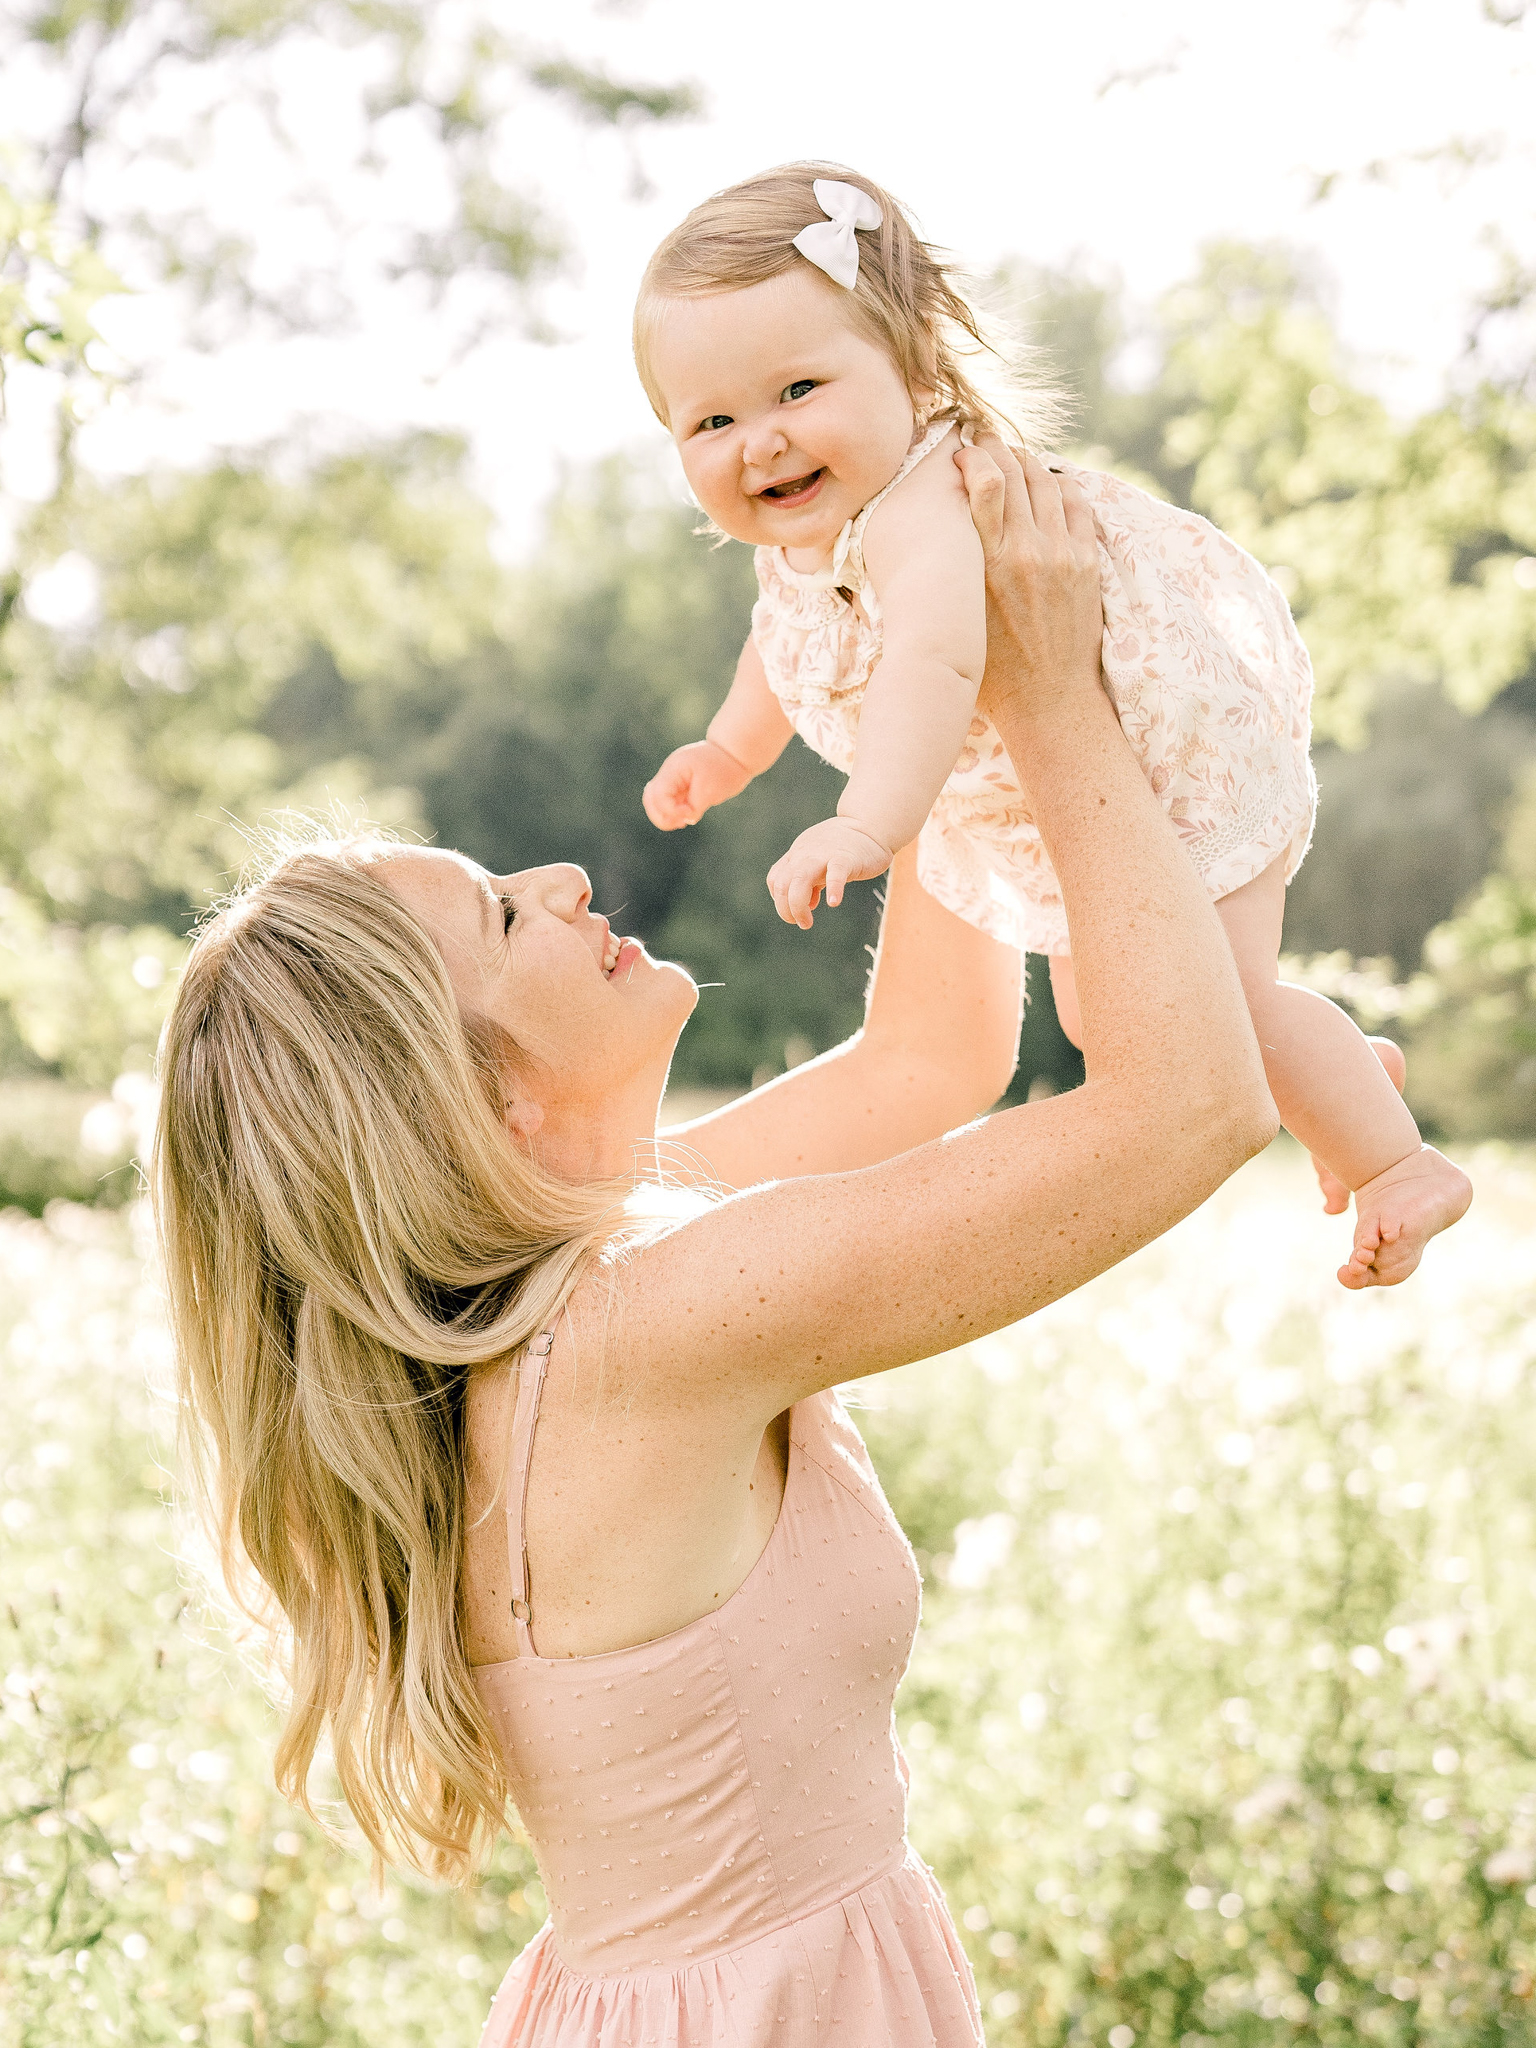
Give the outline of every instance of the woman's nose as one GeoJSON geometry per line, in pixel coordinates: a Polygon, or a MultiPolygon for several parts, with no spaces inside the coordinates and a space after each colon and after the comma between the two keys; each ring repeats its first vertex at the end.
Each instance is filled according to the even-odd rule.
{"type": "Polygon", "coordinates": [[[571,922],[589,906],[593,888],[583,868],[571,863],[556,863],[522,872],[509,878],[514,895],[533,898],[544,910],[571,922]]]}

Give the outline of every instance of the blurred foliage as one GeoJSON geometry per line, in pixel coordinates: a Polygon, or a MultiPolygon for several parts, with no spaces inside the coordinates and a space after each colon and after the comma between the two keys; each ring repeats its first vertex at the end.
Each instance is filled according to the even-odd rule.
{"type": "MultiPolygon", "coordinates": [[[[1478,1158],[1479,1223],[1434,1246],[1411,1295],[1345,1296],[1331,1278],[1349,1227],[1312,1209],[1305,1161],[1291,1148],[1259,1161],[1161,1244],[1015,1331],[861,1387],[859,1418],[928,1578],[923,1629],[897,1711],[913,1765],[913,1839],[938,1870],[977,1967],[993,2048],[1082,2048],[1129,2027],[1139,2048],[1269,2048],[1276,2042],[1439,2048],[1530,2038],[1536,1949],[1536,1657],[1527,1620],[1536,1574],[1529,1408],[1536,1385],[1536,1185],[1528,1156],[1478,1158]]],[[[44,1221],[0,1220],[0,1359],[9,1432],[0,1483],[7,1556],[0,1718],[0,2048],[106,2048],[111,2041],[470,2048],[498,1978],[545,1910],[527,1852],[509,1840],[486,1879],[461,1897],[392,1874],[376,1898],[354,1839],[330,1842],[272,1791],[273,1712],[200,1587],[190,1533],[168,1513],[166,1366],[157,1298],[142,1269],[144,1220],[56,1204],[44,1221]]]]}
{"type": "Polygon", "coordinates": [[[176,285],[191,313],[186,336],[217,347],[238,328],[308,333],[350,327],[380,292],[429,297],[439,310],[451,352],[530,314],[529,289],[558,271],[570,255],[567,224],[551,214],[524,172],[529,153],[515,144],[532,107],[545,100],[623,137],[637,187],[644,184],[632,146],[640,128],[696,114],[700,101],[692,86],[622,81],[509,34],[504,8],[474,0],[452,8],[395,0],[22,0],[0,15],[0,63],[32,84],[42,193],[78,244],[104,253],[134,286],[176,285]],[[284,221],[259,254],[248,242],[249,223],[224,215],[207,169],[232,134],[284,221]],[[318,182],[302,160],[307,108],[300,81],[326,80],[331,159],[318,182]],[[430,231],[398,220],[401,176],[438,216],[430,231]]]}
{"type": "Polygon", "coordinates": [[[1536,584],[1519,565],[1536,556],[1536,401],[1488,383],[1405,425],[1352,381],[1317,282],[1291,251],[1233,243],[1207,249],[1198,276],[1164,296],[1149,332],[1128,335],[1116,292],[1090,280],[1013,266],[996,281],[1002,304],[1053,355],[1080,396],[1081,451],[1207,516],[1271,569],[1289,597],[1312,656],[1318,685],[1314,716],[1319,737],[1359,745],[1383,681],[1432,682],[1463,710],[1474,714],[1536,669],[1536,584]],[[1159,367],[1142,389],[1117,388],[1115,358],[1134,339],[1159,367]]]}
{"type": "Polygon", "coordinates": [[[1389,960],[1398,976],[1414,972],[1428,931],[1449,916],[1487,873],[1498,845],[1500,822],[1521,765],[1536,758],[1536,723],[1499,707],[1469,718],[1429,685],[1384,684],[1371,710],[1367,744],[1356,750],[1325,744],[1314,751],[1320,794],[1314,845],[1288,891],[1285,921],[1286,945],[1302,953],[1343,949],[1352,955],[1389,960]]]}
{"type": "Polygon", "coordinates": [[[1536,1137],[1536,771],[1527,766],[1517,801],[1511,809],[1496,865],[1458,914],[1431,933],[1425,948],[1426,975],[1433,998],[1409,1037],[1416,1095],[1443,1126],[1473,1136],[1536,1137]]]}
{"type": "MultiPolygon", "coordinates": [[[[285,805],[364,810],[503,867],[576,858],[591,870],[599,904],[711,983],[678,1056],[678,1081],[728,1088],[835,1041],[857,1023],[878,892],[865,888],[806,936],[778,923],[761,879],[777,850],[833,802],[837,780],[798,745],[746,795],[685,834],[657,835],[643,818],[638,791],[669,747],[707,722],[746,630],[754,582],[744,549],[705,545],[692,514],[643,462],[616,458],[566,480],[531,562],[498,566],[457,443],[421,435],[310,462],[277,448],[195,475],[154,475],[107,488],[74,476],[21,534],[16,575],[24,591],[0,643],[0,1072],[49,1072],[94,1087],[147,1060],[189,921],[240,864],[246,827],[285,805]]],[[[1483,391],[1405,427],[1349,384],[1316,289],[1275,251],[1224,248],[1136,334],[1115,291],[1081,277],[1009,272],[999,286],[1080,393],[1082,453],[1213,514],[1285,579],[1319,664],[1322,805],[1316,846],[1291,895],[1288,947],[1390,959],[1398,976],[1414,972],[1423,938],[1482,881],[1514,776],[1536,741],[1536,506],[1527,451],[1536,410],[1516,396],[1483,391]],[[1126,350],[1140,348],[1152,372],[1131,385],[1126,350]]],[[[1080,1073],[1037,971],[1015,1092],[1072,1085],[1080,1073]]]]}
{"type": "Polygon", "coordinates": [[[91,316],[98,299],[119,288],[118,279],[91,245],[72,241],[57,231],[54,207],[28,188],[28,179],[14,151],[0,151],[0,419],[4,414],[6,375],[12,363],[24,363],[68,374],[84,367],[87,346],[97,336],[91,316]]]}
{"type": "Polygon", "coordinates": [[[51,1200],[62,1198],[119,1207],[138,1193],[141,1179],[132,1160],[141,1149],[139,1120],[133,1115],[130,1097],[133,1077],[122,1077],[111,1095],[75,1089],[50,1079],[0,1081],[0,1209],[19,1208],[39,1216],[51,1200]]]}
{"type": "Polygon", "coordinates": [[[0,1041],[11,1065],[31,1063],[92,1084],[108,1083],[124,1064],[147,1065],[188,921],[243,857],[243,829],[275,806],[367,805],[386,822],[415,826],[419,802],[347,758],[292,769],[258,721],[275,690],[319,642],[361,689],[453,659],[488,635],[501,585],[485,547],[486,514],[457,481],[458,449],[414,440],[377,457],[342,457],[292,482],[271,471],[234,468],[99,487],[83,481],[34,521],[19,558],[24,578],[39,560],[66,564],[94,590],[91,617],[70,629],[46,628],[22,606],[0,643],[0,752],[7,766],[0,832],[0,1041]]]}
{"type": "Polygon", "coordinates": [[[936,1867],[975,1959],[992,2042],[1030,2048],[1134,2038],[1139,2048],[1263,2048],[1286,2041],[1449,2048],[1531,2038],[1536,1972],[1536,1670],[1527,1620],[1536,1574],[1532,1449],[1521,1420],[1536,1389],[1536,1185],[1527,1160],[1478,1159],[1479,1225],[1436,1248],[1411,1294],[1346,1299],[1330,1278],[1341,1226],[1306,1216],[1302,1162],[1290,1151],[1259,1162],[1164,1242],[1019,1329],[862,1390],[875,1407],[860,1416],[896,1508],[934,1579],[899,1712],[913,1764],[913,1837],[936,1867]]]}

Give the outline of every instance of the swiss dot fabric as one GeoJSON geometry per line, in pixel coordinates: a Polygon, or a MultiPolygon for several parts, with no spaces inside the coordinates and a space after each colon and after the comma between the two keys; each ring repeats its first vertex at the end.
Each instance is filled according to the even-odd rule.
{"type": "Polygon", "coordinates": [[[581,1659],[523,1656],[475,1670],[476,1682],[502,1744],[516,1805],[536,1849],[551,1918],[507,1974],[488,2019],[481,2048],[629,2048],[975,2048],[982,2038],[972,1975],[934,1879],[906,1842],[906,1771],[891,1712],[916,1629],[921,1585],[911,1551],[889,1509],[857,1432],[834,1395],[820,1395],[795,1406],[784,1502],[768,1545],[742,1587],[716,1611],[652,1644],[581,1659]]]}
{"type": "MultiPolygon", "coordinates": [[[[1087,494],[1096,533],[1105,615],[1103,678],[1125,734],[1213,900],[1229,895],[1282,857],[1287,881],[1299,866],[1310,839],[1317,793],[1309,756],[1312,671],[1283,594],[1257,561],[1200,516],[1174,507],[1115,477],[1060,463],[1087,494]]],[[[756,549],[759,593],[751,627],[770,685],[806,744],[844,774],[852,767],[864,692],[883,651],[881,609],[862,562],[864,530],[872,510],[897,482],[952,435],[954,421],[941,418],[916,441],[897,477],[843,529],[828,570],[806,575],[789,568],[782,549],[756,549]]],[[[978,711],[961,752],[917,840],[919,879],[934,898],[989,935],[1031,952],[1065,954],[1071,950],[1060,887],[996,727],[978,711]]]]}

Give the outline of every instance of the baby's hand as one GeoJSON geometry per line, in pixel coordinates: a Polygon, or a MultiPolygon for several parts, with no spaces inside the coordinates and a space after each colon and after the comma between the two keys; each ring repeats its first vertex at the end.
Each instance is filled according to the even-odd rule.
{"type": "Polygon", "coordinates": [[[767,875],[768,884],[781,918],[805,928],[811,927],[813,913],[824,888],[829,908],[839,905],[847,882],[873,878],[887,870],[894,850],[850,819],[835,816],[803,831],[767,875]]]}
{"type": "Polygon", "coordinates": [[[694,824],[708,809],[737,795],[752,778],[748,770],[721,747],[708,739],[679,747],[670,754],[644,790],[642,800],[647,816],[656,827],[668,831],[694,824]]]}

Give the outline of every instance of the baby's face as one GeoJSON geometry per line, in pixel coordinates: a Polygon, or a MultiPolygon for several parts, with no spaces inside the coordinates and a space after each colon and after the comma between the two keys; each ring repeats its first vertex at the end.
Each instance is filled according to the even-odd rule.
{"type": "Polygon", "coordinates": [[[718,528],[741,541],[825,554],[844,524],[896,475],[915,430],[913,401],[891,359],[851,327],[838,297],[806,265],[760,285],[707,297],[667,301],[660,309],[651,357],[684,469],[697,501],[718,528]]]}

